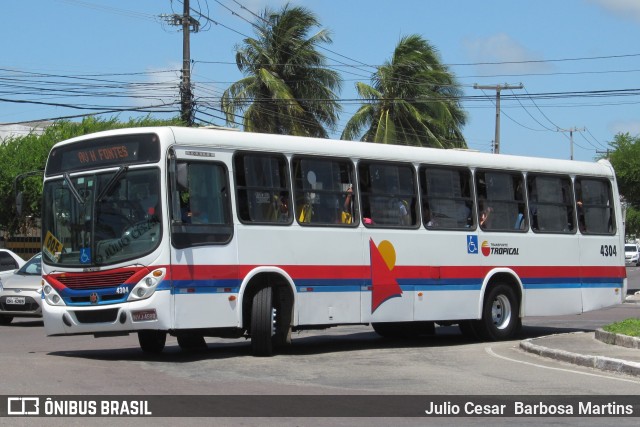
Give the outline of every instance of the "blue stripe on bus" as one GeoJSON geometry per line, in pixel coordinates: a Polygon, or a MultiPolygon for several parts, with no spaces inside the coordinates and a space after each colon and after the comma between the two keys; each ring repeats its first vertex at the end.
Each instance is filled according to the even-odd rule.
{"type": "MultiPolygon", "coordinates": [[[[552,289],[609,288],[617,288],[622,287],[623,281],[618,279],[606,278],[591,278],[586,281],[581,281],[575,278],[560,278],[556,279],[543,278],[539,279],[522,279],[524,290],[552,289]]],[[[483,283],[478,279],[409,279],[405,278],[396,280],[404,292],[417,291],[480,291],[483,283]]],[[[352,292],[371,291],[372,283],[370,279],[296,279],[294,283],[298,292],[352,292]]],[[[176,294],[195,293],[199,294],[214,293],[238,293],[240,289],[240,281],[233,279],[226,279],[222,280],[199,280],[173,281],[172,293],[176,294]]],[[[159,286],[158,290],[165,290],[170,289],[169,282],[165,281],[159,286]]]]}

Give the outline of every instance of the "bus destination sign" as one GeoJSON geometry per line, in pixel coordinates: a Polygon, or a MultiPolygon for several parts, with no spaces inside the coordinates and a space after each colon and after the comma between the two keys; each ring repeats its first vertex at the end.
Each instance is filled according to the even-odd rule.
{"type": "Polygon", "coordinates": [[[156,163],[160,157],[159,141],[156,134],[137,134],[135,135],[117,136],[105,138],[89,139],[72,144],[57,147],[51,152],[45,174],[49,176],[61,173],[113,166],[119,166],[129,164],[156,163]]]}
{"type": "Polygon", "coordinates": [[[82,164],[98,164],[104,162],[111,162],[115,160],[119,160],[125,162],[137,160],[137,150],[132,150],[127,146],[132,144],[122,144],[117,146],[103,147],[76,151],[77,161],[82,164]]]}

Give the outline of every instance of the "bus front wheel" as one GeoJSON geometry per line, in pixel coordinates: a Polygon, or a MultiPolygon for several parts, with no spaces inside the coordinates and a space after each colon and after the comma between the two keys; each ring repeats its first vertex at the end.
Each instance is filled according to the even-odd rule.
{"type": "Polygon", "coordinates": [[[519,316],[520,308],[520,302],[513,288],[505,284],[501,283],[490,288],[485,298],[483,305],[482,318],[474,325],[482,338],[492,341],[506,340],[514,337],[519,330],[521,325],[521,321],[519,316]]]}
{"type": "Polygon", "coordinates": [[[166,342],[166,331],[150,330],[144,330],[138,332],[138,338],[141,349],[146,353],[158,353],[162,352],[165,346],[166,342]]]}
{"type": "Polygon", "coordinates": [[[251,342],[252,352],[254,356],[268,357],[273,355],[274,346],[273,339],[275,332],[275,319],[273,301],[273,289],[270,287],[264,287],[255,294],[252,301],[251,330],[251,342]]]}

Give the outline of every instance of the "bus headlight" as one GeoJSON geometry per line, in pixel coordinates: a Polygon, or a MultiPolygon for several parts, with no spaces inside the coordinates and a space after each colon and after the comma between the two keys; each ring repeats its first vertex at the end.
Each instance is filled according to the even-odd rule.
{"type": "Polygon", "coordinates": [[[42,292],[46,301],[49,305],[57,306],[61,306],[66,305],[55,289],[47,283],[42,287],[42,292]]]}
{"type": "Polygon", "coordinates": [[[127,301],[132,301],[144,299],[148,298],[155,293],[157,287],[163,280],[166,274],[166,269],[162,268],[154,270],[139,281],[132,290],[128,296],[127,301]]]}

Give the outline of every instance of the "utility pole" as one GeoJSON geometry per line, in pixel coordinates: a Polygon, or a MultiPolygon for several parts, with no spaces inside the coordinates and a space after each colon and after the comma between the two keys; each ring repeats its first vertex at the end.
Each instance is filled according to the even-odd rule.
{"type": "Polygon", "coordinates": [[[500,94],[501,90],[506,89],[523,89],[524,87],[521,82],[519,85],[510,85],[506,84],[502,85],[499,84],[495,85],[482,85],[474,84],[474,89],[488,89],[496,91],[496,124],[495,128],[494,151],[495,154],[499,154],[500,150],[500,94]]]}
{"type": "Polygon", "coordinates": [[[580,129],[575,127],[571,127],[573,128],[566,129],[562,129],[558,128],[557,131],[560,132],[569,132],[570,134],[570,160],[574,160],[574,152],[573,145],[574,147],[573,137],[573,133],[576,132],[581,132],[586,131],[584,127],[580,129]]]}
{"type": "Polygon", "coordinates": [[[190,57],[190,32],[199,32],[199,22],[190,16],[190,0],[183,0],[183,14],[179,15],[175,14],[171,15],[160,15],[164,19],[171,25],[182,27],[183,37],[183,64],[181,74],[180,92],[181,100],[181,119],[189,126],[193,126],[193,96],[191,84],[191,79],[190,66],[191,62],[190,57]]]}

